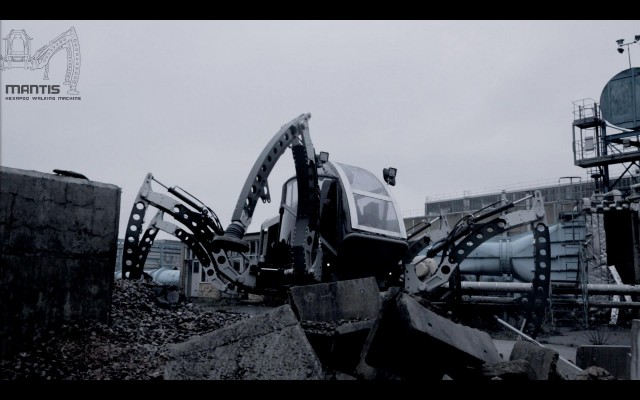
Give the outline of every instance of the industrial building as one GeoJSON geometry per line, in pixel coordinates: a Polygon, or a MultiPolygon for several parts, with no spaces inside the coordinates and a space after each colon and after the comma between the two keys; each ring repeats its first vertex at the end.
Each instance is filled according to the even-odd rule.
{"type": "MultiPolygon", "coordinates": [[[[589,262],[595,265],[615,265],[624,283],[633,284],[640,282],[640,224],[638,220],[638,204],[640,184],[640,106],[640,85],[640,68],[630,68],[615,75],[605,86],[598,102],[592,99],[585,99],[573,102],[572,143],[575,165],[585,170],[587,178],[575,176],[560,177],[552,184],[474,194],[467,192],[461,196],[432,196],[425,201],[424,215],[405,218],[407,233],[412,235],[414,228],[421,228],[420,221],[435,222],[438,217],[445,218],[449,226],[453,226],[464,217],[506,202],[514,202],[514,209],[525,209],[529,206],[527,198],[536,190],[540,191],[544,199],[546,223],[550,226],[558,225],[565,232],[557,239],[563,254],[553,254],[554,257],[574,255],[576,265],[589,262]]],[[[532,228],[525,226],[501,236],[519,235],[532,228]]]]}

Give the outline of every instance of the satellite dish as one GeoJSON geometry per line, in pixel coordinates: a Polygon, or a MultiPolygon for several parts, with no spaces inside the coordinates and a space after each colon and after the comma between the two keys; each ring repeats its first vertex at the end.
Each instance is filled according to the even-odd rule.
{"type": "Polygon", "coordinates": [[[630,129],[634,130],[640,128],[640,68],[631,68],[618,73],[609,80],[602,92],[600,99],[600,108],[604,119],[614,126],[625,129],[630,129]]]}

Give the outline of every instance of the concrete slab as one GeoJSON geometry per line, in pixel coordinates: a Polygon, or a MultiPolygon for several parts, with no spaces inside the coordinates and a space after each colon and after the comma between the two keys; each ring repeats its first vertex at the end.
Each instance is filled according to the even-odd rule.
{"type": "MultiPolygon", "coordinates": [[[[495,345],[488,334],[479,330],[456,323],[424,307],[409,295],[402,293],[397,297],[396,306],[385,309],[379,320],[374,326],[365,346],[366,350],[363,361],[368,366],[410,379],[441,379],[445,373],[454,379],[462,379],[470,377],[481,377],[481,366],[487,362],[493,363],[502,361],[495,345]]],[[[364,371],[363,367],[358,369],[364,371]]]]}
{"type": "Polygon", "coordinates": [[[171,360],[165,366],[164,379],[169,380],[323,380],[327,378],[322,366],[289,305],[283,305],[232,325],[170,347],[171,360]]]}
{"type": "Polygon", "coordinates": [[[565,380],[575,380],[579,374],[583,372],[583,370],[575,365],[575,364],[565,359],[559,358],[559,359],[556,365],[556,374],[560,379],[565,380]]]}
{"type": "Polygon", "coordinates": [[[375,277],[366,278],[327,283],[294,287],[290,289],[289,294],[290,302],[295,313],[301,321],[337,321],[343,319],[374,319],[378,316],[381,303],[380,293],[375,277]]]}
{"type": "Polygon", "coordinates": [[[556,371],[556,367],[559,356],[557,352],[551,349],[540,346],[536,344],[524,341],[517,341],[512,349],[509,361],[519,360],[523,359],[529,362],[534,372],[534,380],[548,380],[556,371]]]}
{"type": "Polygon", "coordinates": [[[375,319],[380,314],[381,296],[375,277],[364,278],[296,287],[290,288],[289,297],[292,308],[305,327],[305,331],[310,342],[321,361],[328,368],[349,374],[354,374],[360,358],[362,348],[375,319]],[[323,324],[322,330],[313,328],[313,324],[323,324]]]}

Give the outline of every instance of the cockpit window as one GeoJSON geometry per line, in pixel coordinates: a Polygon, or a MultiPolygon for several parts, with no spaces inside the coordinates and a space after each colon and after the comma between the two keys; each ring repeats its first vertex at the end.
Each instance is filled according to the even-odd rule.
{"type": "MultiPolygon", "coordinates": [[[[286,182],[284,191],[283,196],[284,200],[284,204],[289,207],[294,214],[297,212],[298,202],[298,184],[296,178],[292,178],[286,182]]],[[[326,178],[320,176],[318,177],[319,187],[321,188],[323,183],[326,178]]]]}
{"type": "Polygon", "coordinates": [[[393,206],[392,202],[366,196],[358,194],[354,194],[354,198],[356,203],[358,223],[363,226],[385,230],[387,231],[400,232],[399,222],[393,206]]]}
{"type": "Polygon", "coordinates": [[[370,172],[362,168],[336,163],[332,163],[343,180],[350,211],[352,227],[360,230],[392,236],[406,238],[406,234],[403,221],[398,217],[394,201],[381,180],[370,172]]]}
{"type": "Polygon", "coordinates": [[[298,200],[297,179],[291,179],[286,183],[285,196],[285,205],[289,206],[294,213],[297,211],[298,200]]]}
{"type": "Polygon", "coordinates": [[[340,165],[344,171],[348,179],[352,189],[388,196],[386,189],[378,179],[368,171],[362,168],[341,164],[340,165]]]}

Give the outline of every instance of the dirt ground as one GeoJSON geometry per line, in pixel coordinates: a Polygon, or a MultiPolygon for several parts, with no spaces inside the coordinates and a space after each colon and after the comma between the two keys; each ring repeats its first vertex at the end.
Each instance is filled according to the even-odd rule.
{"type": "Polygon", "coordinates": [[[552,334],[542,335],[536,340],[543,344],[550,344],[561,345],[569,347],[578,347],[584,345],[631,345],[631,329],[614,325],[603,325],[589,329],[578,330],[570,328],[561,328],[552,334]]]}
{"type": "MultiPolygon", "coordinates": [[[[584,330],[578,330],[571,328],[561,328],[553,332],[553,334],[543,334],[536,338],[539,343],[558,352],[559,356],[575,364],[576,362],[576,354],[578,347],[585,345],[592,345],[596,344],[609,345],[616,345],[631,346],[631,330],[623,327],[613,326],[601,326],[596,328],[584,330]]],[[[508,360],[513,346],[518,339],[518,335],[514,333],[512,339],[503,334],[499,335],[492,335],[493,340],[499,353],[502,354],[503,359],[508,360]]]]}

